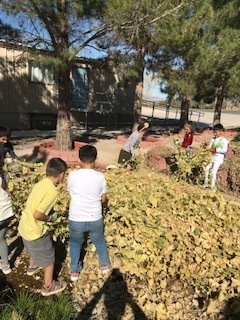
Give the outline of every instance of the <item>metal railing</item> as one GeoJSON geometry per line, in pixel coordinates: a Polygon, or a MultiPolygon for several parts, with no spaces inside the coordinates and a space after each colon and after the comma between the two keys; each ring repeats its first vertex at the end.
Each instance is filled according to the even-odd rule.
{"type": "MultiPolygon", "coordinates": [[[[175,113],[175,119],[180,118],[181,111],[179,108],[166,104],[166,102],[162,101],[151,101],[143,100],[142,103],[142,107],[152,108],[152,113],[151,118],[155,117],[154,116],[154,111],[157,110],[161,110],[165,111],[165,122],[167,122],[169,115],[170,112],[175,113]]],[[[192,120],[192,117],[195,116],[197,117],[197,121],[195,122],[199,123],[201,117],[202,117],[206,114],[203,112],[197,111],[190,109],[189,112],[189,120],[192,120]]]]}

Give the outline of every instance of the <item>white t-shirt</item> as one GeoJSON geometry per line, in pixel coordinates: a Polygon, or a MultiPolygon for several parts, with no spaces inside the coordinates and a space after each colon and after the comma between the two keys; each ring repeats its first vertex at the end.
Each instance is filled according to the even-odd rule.
{"type": "Polygon", "coordinates": [[[14,212],[12,206],[12,201],[10,196],[7,191],[2,188],[2,179],[0,176],[0,221],[3,221],[13,216],[14,214],[14,212]]]}
{"type": "Polygon", "coordinates": [[[69,174],[68,181],[68,190],[71,196],[69,212],[69,220],[74,221],[79,221],[83,222],[90,221],[96,221],[102,218],[102,205],[101,198],[102,194],[107,193],[107,186],[104,174],[93,169],[79,169],[73,171],[69,174]]]}
{"type": "Polygon", "coordinates": [[[215,152],[212,156],[212,162],[217,162],[221,164],[223,164],[225,156],[228,150],[229,145],[229,141],[226,138],[222,137],[218,137],[216,138],[212,138],[210,142],[210,148],[216,148],[216,154],[215,152]]]}

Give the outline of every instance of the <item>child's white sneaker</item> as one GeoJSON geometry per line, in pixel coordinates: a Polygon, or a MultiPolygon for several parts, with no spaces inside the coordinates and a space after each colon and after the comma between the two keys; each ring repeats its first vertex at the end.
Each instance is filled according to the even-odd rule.
{"type": "Polygon", "coordinates": [[[70,276],[71,281],[75,282],[76,281],[77,281],[79,277],[79,273],[77,272],[72,272],[71,274],[71,278],[70,276]]]}
{"type": "Polygon", "coordinates": [[[101,266],[102,275],[103,274],[108,274],[111,270],[112,269],[108,266],[101,266]]]}
{"type": "Polygon", "coordinates": [[[11,269],[9,264],[3,265],[1,262],[0,264],[0,270],[2,270],[2,272],[6,275],[10,274],[12,270],[13,269],[11,269]]]}

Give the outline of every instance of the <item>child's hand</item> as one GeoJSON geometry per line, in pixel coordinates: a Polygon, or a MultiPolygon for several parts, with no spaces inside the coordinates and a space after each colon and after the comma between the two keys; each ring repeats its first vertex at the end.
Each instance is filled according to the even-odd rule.
{"type": "Polygon", "coordinates": [[[216,153],[216,148],[210,148],[210,152],[212,153],[216,153]]]}
{"type": "Polygon", "coordinates": [[[179,145],[179,137],[174,137],[174,143],[175,145],[179,145]]]}
{"type": "Polygon", "coordinates": [[[208,143],[206,142],[204,142],[203,145],[204,148],[209,149],[210,149],[210,147],[208,143]]]}
{"type": "Polygon", "coordinates": [[[48,222],[51,222],[52,223],[56,221],[58,217],[57,213],[55,212],[49,216],[48,222]]]}

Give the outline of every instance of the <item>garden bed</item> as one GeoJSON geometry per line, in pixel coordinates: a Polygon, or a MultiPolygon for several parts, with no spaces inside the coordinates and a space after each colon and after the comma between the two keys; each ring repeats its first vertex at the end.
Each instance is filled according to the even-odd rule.
{"type": "MultiPolygon", "coordinates": [[[[62,159],[66,162],[68,167],[72,167],[79,166],[79,149],[87,143],[83,142],[75,141],[73,143],[73,150],[57,150],[56,147],[56,141],[54,140],[45,140],[47,141],[43,141],[35,143],[34,144],[33,154],[38,155],[36,154],[40,154],[42,158],[43,162],[45,162],[51,159],[51,158],[58,157],[62,159]]],[[[105,169],[107,165],[103,164],[97,164],[97,168],[105,169]]]]}

